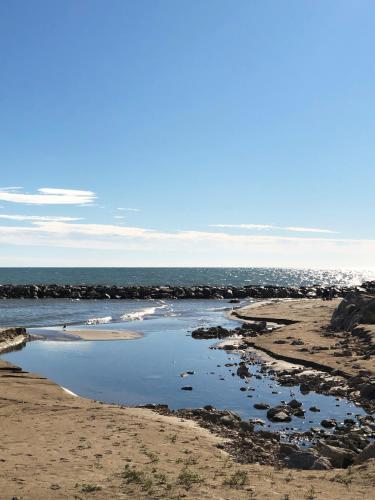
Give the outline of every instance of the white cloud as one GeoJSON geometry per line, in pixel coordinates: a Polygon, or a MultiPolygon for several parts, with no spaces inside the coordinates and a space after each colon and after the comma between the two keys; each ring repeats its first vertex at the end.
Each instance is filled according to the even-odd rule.
{"type": "Polygon", "coordinates": [[[290,226],[280,226],[257,224],[213,224],[208,227],[226,228],[245,229],[268,230],[277,230],[295,232],[319,233],[332,234],[337,234],[337,232],[329,229],[315,228],[300,227],[290,226]]]}
{"type": "Polygon", "coordinates": [[[278,228],[287,231],[295,232],[320,233],[333,234],[337,234],[337,232],[333,230],[327,229],[316,228],[296,227],[281,227],[283,228],[278,228]]]}
{"type": "Polygon", "coordinates": [[[70,222],[75,221],[82,220],[82,218],[71,217],[61,216],[48,216],[22,215],[0,214],[0,219],[3,219],[17,221],[47,221],[45,222],[53,221],[70,222]]]}
{"type": "Polygon", "coordinates": [[[50,188],[39,188],[36,194],[19,193],[20,188],[2,188],[0,191],[0,200],[10,202],[27,204],[50,205],[87,205],[92,203],[96,197],[95,193],[90,191],[70,189],[50,188]]]}
{"type": "Polygon", "coordinates": [[[232,228],[251,229],[264,230],[273,229],[276,227],[271,225],[255,224],[213,224],[208,227],[227,228],[232,228]]]}
{"type": "Polygon", "coordinates": [[[118,207],[117,210],[122,211],[138,212],[141,210],[137,208],[128,208],[118,207]]]}
{"type": "Polygon", "coordinates": [[[121,215],[115,215],[114,218],[117,219],[125,219],[125,217],[121,215]]]}
{"type": "MultiPolygon", "coordinates": [[[[22,226],[0,226],[0,243],[5,253],[5,245],[22,246],[35,246],[44,249],[47,257],[49,247],[70,249],[71,255],[84,255],[82,250],[95,253],[96,265],[108,265],[108,250],[118,265],[146,265],[261,266],[306,267],[373,267],[373,256],[375,252],[375,240],[354,240],[340,238],[312,236],[256,234],[232,234],[224,232],[186,231],[167,232],[135,227],[129,227],[112,224],[100,224],[80,223],[57,220],[32,220],[22,226]]],[[[81,256],[82,260],[76,265],[86,265],[86,259],[81,256]]],[[[13,249],[9,258],[10,266],[13,253],[13,249]]]]}

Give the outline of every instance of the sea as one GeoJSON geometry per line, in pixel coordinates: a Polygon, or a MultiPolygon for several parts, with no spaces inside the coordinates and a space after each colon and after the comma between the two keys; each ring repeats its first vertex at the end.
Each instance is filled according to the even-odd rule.
{"type": "MultiPolygon", "coordinates": [[[[236,365],[240,360],[239,355],[214,348],[217,341],[192,339],[191,333],[195,328],[221,325],[232,329],[241,323],[228,318],[233,305],[226,300],[123,300],[11,299],[0,301],[0,326],[26,326],[29,332],[41,335],[41,339],[27,343],[23,349],[0,356],[26,370],[44,375],[75,394],[101,401],[133,406],[151,403],[167,404],[172,408],[200,407],[209,404],[215,407],[235,411],[245,418],[264,418],[266,426],[289,432],[308,429],[319,425],[322,418],[344,419],[349,415],[361,415],[365,412],[347,400],[311,393],[303,396],[298,388],[282,387],[271,377],[260,373],[260,364],[249,367],[254,376],[246,383],[236,376],[236,365]],[[307,412],[305,419],[296,418],[285,428],[278,424],[267,422],[261,411],[254,409],[254,403],[261,402],[276,405],[295,397],[302,401],[305,408],[316,406],[321,407],[321,413],[307,412]],[[64,335],[63,324],[69,329],[131,330],[142,334],[141,338],[130,340],[87,341],[73,340],[64,335]],[[190,391],[183,390],[184,385],[192,387],[190,391]]],[[[53,284],[182,285],[271,285],[295,286],[318,284],[341,285],[355,285],[374,278],[372,271],[257,268],[0,268],[0,284],[13,283],[53,284]]],[[[255,299],[246,299],[234,307],[250,304],[255,299]]]]}

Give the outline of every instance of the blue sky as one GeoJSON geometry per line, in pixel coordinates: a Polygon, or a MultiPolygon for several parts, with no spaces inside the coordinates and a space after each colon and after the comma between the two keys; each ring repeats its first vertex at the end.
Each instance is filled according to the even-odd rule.
{"type": "Polygon", "coordinates": [[[139,0],[21,1],[0,1],[1,80],[0,147],[0,265],[193,265],[339,267],[374,267],[375,95],[375,3],[370,0],[285,0],[204,0],[139,0]]]}

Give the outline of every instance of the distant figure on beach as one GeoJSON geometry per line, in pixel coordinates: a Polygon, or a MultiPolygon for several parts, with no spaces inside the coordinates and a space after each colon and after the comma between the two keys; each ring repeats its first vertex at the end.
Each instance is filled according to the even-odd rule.
{"type": "Polygon", "coordinates": [[[66,324],[64,324],[63,327],[64,331],[66,328],[66,324]]]}

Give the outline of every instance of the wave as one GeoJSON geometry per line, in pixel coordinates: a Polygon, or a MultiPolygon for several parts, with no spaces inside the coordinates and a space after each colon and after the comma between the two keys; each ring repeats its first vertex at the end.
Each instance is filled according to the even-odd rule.
{"type": "Polygon", "coordinates": [[[159,309],[163,309],[167,307],[167,304],[164,304],[160,306],[147,307],[139,311],[134,312],[125,314],[120,317],[122,320],[129,321],[143,320],[145,317],[154,315],[157,310],[159,309]]]}
{"type": "Polygon", "coordinates": [[[111,316],[108,316],[106,317],[91,318],[86,321],[87,326],[88,325],[91,325],[107,323],[111,322],[112,318],[111,316]]]}
{"type": "Polygon", "coordinates": [[[232,310],[232,307],[231,307],[225,306],[227,307],[216,307],[206,308],[205,311],[227,311],[232,310]]]}

